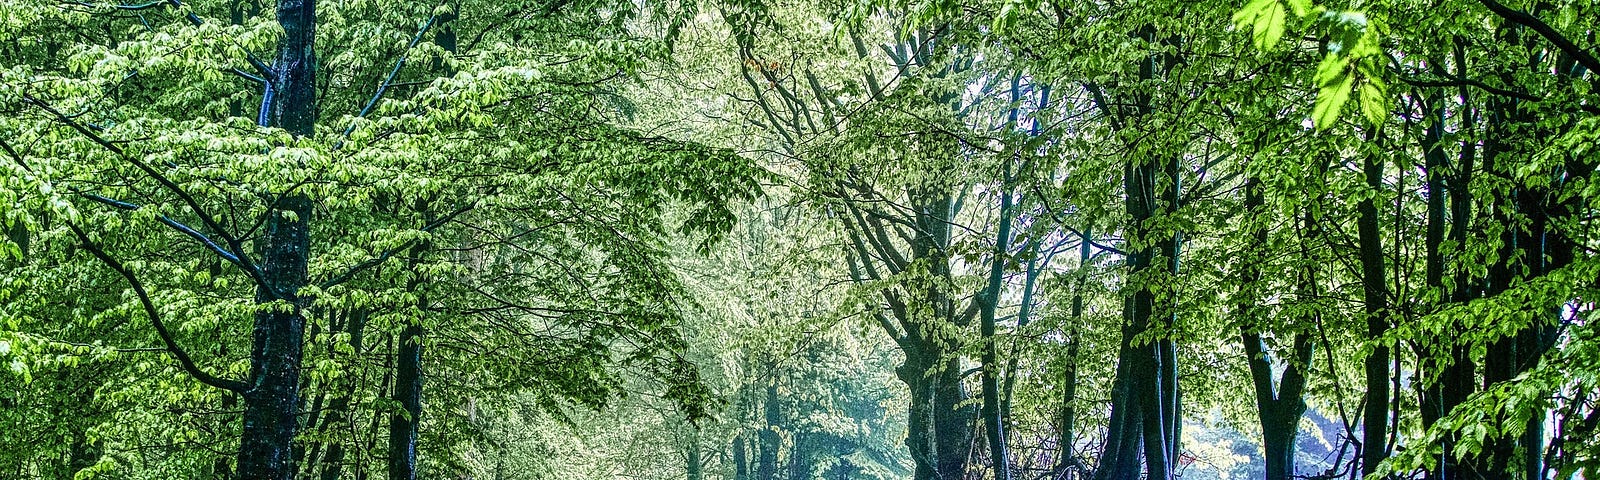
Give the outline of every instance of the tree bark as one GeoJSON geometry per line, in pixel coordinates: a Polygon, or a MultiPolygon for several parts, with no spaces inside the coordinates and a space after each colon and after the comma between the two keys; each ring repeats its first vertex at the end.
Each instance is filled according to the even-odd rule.
{"type": "MultiPolygon", "coordinates": [[[[296,295],[306,283],[310,246],[309,236],[313,205],[307,196],[295,194],[280,199],[267,211],[266,236],[260,268],[265,275],[256,295],[257,303],[289,302],[255,314],[251,371],[244,399],[243,429],[237,461],[239,477],[246,480],[289,480],[294,474],[292,445],[298,426],[299,381],[304,339],[305,319],[301,311],[305,302],[296,295]]],[[[271,123],[298,137],[310,137],[315,131],[315,0],[278,0],[277,19],[283,31],[268,97],[271,123]]]]}
{"type": "Polygon", "coordinates": [[[943,356],[948,358],[935,375],[934,396],[932,407],[933,413],[936,455],[939,478],[945,480],[965,478],[967,465],[977,432],[978,407],[969,403],[970,397],[961,382],[960,358],[952,354],[943,356]]]}
{"type": "Polygon", "coordinates": [[[422,378],[421,365],[423,328],[418,323],[412,323],[402,330],[399,339],[393,399],[399,404],[400,410],[391,415],[388,442],[389,447],[388,476],[389,480],[412,480],[416,478],[417,453],[416,448],[417,426],[421,418],[421,400],[422,378]]]}
{"type": "MultiPolygon", "coordinates": [[[[298,428],[299,381],[305,323],[298,305],[280,307],[256,314],[249,390],[244,393],[244,426],[238,458],[239,476],[249,480],[288,480],[294,473],[292,444],[298,428]]],[[[262,268],[267,276],[267,287],[289,295],[305,284],[308,247],[308,220],[311,214],[311,202],[304,197],[295,196],[281,200],[269,214],[267,224],[268,250],[263,257],[262,268]],[[286,218],[285,212],[296,218],[286,218]]],[[[270,303],[271,293],[258,293],[258,301],[270,303]]]]}
{"type": "MultiPolygon", "coordinates": [[[[1449,237],[1460,250],[1468,241],[1474,200],[1469,188],[1476,162],[1477,144],[1475,126],[1476,111],[1472,106],[1469,86],[1461,86],[1458,93],[1461,105],[1459,132],[1463,138],[1458,159],[1446,186],[1450,205],[1450,218],[1449,237]]],[[[1476,390],[1477,366],[1467,346],[1457,344],[1452,347],[1450,364],[1441,372],[1438,411],[1440,416],[1446,415],[1476,390]]],[[[1438,468],[1437,478],[1444,480],[1468,479],[1462,468],[1468,464],[1453,454],[1454,438],[1446,437],[1442,443],[1445,454],[1438,468]]],[[[1464,303],[1474,298],[1480,284],[1467,271],[1458,271],[1454,273],[1453,289],[1448,300],[1453,303],[1464,303]]],[[[1458,37],[1454,53],[1458,74],[1467,74],[1464,46],[1458,37]]]]}
{"type": "MultiPolygon", "coordinates": [[[[1368,338],[1376,342],[1388,329],[1388,296],[1381,233],[1376,202],[1369,197],[1358,204],[1358,239],[1368,338]]],[[[1362,444],[1362,475],[1372,475],[1381,461],[1388,457],[1388,433],[1390,382],[1390,353],[1387,344],[1377,343],[1364,362],[1365,386],[1362,444]]],[[[1367,187],[1375,194],[1383,188],[1383,162],[1375,155],[1366,155],[1363,170],[1367,187]]]]}
{"type": "Polygon", "coordinates": [[[741,435],[735,437],[732,443],[732,460],[734,468],[734,480],[748,480],[749,476],[748,469],[748,464],[746,458],[746,442],[743,436],[741,435]]]}
{"type": "Polygon", "coordinates": [[[897,369],[897,377],[907,385],[910,395],[908,411],[908,432],[905,442],[914,464],[913,479],[918,480],[930,480],[938,478],[934,442],[932,402],[933,394],[932,382],[924,374],[930,369],[915,357],[913,351],[907,351],[907,361],[897,369]]]}
{"type": "Polygon", "coordinates": [[[687,480],[703,480],[700,438],[699,426],[690,425],[691,432],[686,447],[686,461],[685,468],[687,480]]]}
{"type": "Polygon", "coordinates": [[[1092,234],[1090,229],[1086,227],[1081,233],[1079,263],[1080,277],[1073,293],[1070,315],[1074,323],[1072,329],[1066,332],[1067,351],[1063,371],[1063,394],[1060,421],[1060,452],[1058,456],[1056,468],[1058,478],[1072,478],[1066,474],[1080,466],[1075,448],[1076,440],[1075,429],[1078,374],[1077,370],[1080,342],[1078,327],[1082,322],[1083,306],[1083,291],[1088,280],[1085,274],[1090,259],[1092,234]]]}

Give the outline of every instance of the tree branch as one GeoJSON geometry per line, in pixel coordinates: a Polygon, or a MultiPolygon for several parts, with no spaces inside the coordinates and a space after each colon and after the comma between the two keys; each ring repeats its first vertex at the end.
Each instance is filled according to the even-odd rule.
{"type": "MultiPolygon", "coordinates": [[[[399,252],[413,247],[418,241],[412,240],[398,247],[387,250],[375,257],[352,266],[341,273],[318,284],[318,288],[325,289],[347,282],[363,271],[382,264],[399,252]]],[[[418,229],[423,232],[430,232],[454,219],[458,216],[475,208],[475,203],[470,203],[418,229]]]]}
{"type": "Polygon", "coordinates": [[[205,227],[223,239],[228,246],[228,252],[232,255],[230,261],[245,271],[273,300],[285,298],[281,293],[266,283],[264,272],[243,253],[242,243],[237,238],[230,235],[199,204],[195,199],[174,182],[142,161],[128,154],[121,148],[56,110],[48,104],[24,93],[24,100],[41,108],[62,123],[77,131],[95,143],[129,162],[159,183],[165,189],[178,196],[201,220],[205,227]]]}
{"type": "Polygon", "coordinates": [[[1529,27],[1591,71],[1600,73],[1600,60],[1576,45],[1569,39],[1546,23],[1533,15],[1507,7],[1495,0],[1478,0],[1484,6],[1497,15],[1509,21],[1529,27]]]}
{"type": "Polygon", "coordinates": [[[1446,77],[1449,81],[1434,81],[1408,78],[1403,76],[1399,77],[1401,81],[1413,86],[1426,88],[1470,86],[1497,95],[1525,100],[1533,102],[1540,102],[1545,98],[1530,94],[1491,86],[1472,79],[1441,75],[1446,77]]]}
{"type": "Polygon", "coordinates": [[[143,308],[169,352],[173,354],[186,372],[200,382],[209,386],[242,394],[248,390],[249,386],[243,382],[216,377],[199,368],[182,348],[178,346],[169,330],[162,320],[143,285],[134,274],[120,262],[110,256],[89,238],[86,233],[73,222],[66,222],[86,250],[125,279],[134,291],[143,308]]]}
{"type": "MultiPolygon", "coordinates": [[[[410,51],[417,45],[425,34],[435,23],[437,19],[437,15],[429,17],[407,45],[386,77],[373,95],[366,103],[356,116],[357,120],[368,115],[386,92],[392,85],[395,78],[406,62],[410,51]]],[[[349,137],[358,124],[353,122],[342,132],[342,137],[349,137]]],[[[333,148],[337,149],[340,145],[336,144],[333,148]]]]}
{"type": "MultiPolygon", "coordinates": [[[[163,215],[156,215],[158,221],[193,238],[221,257],[236,265],[242,266],[239,258],[205,235],[189,226],[163,215]]],[[[81,192],[75,192],[80,196],[121,210],[132,211],[138,210],[143,207],[136,204],[120,201],[97,195],[81,192]]]]}

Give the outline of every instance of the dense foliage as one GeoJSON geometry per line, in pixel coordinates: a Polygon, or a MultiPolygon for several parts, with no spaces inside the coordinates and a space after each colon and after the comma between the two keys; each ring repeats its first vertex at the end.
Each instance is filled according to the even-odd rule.
{"type": "Polygon", "coordinates": [[[787,0],[660,1],[562,0],[108,2],[0,0],[0,479],[323,478],[1053,479],[1298,478],[1559,479],[1600,477],[1600,238],[1594,224],[1600,209],[1600,6],[1586,0],[1316,2],[1312,0],[787,0]]]}

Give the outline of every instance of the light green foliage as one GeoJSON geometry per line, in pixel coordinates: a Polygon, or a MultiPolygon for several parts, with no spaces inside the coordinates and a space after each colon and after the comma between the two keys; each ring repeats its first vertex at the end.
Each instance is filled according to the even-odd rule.
{"type": "Polygon", "coordinates": [[[978,407],[998,400],[1015,478],[1091,478],[1107,443],[1120,361],[1171,342],[1181,403],[1175,470],[1185,478],[1259,478],[1266,453],[1259,388],[1276,395],[1291,370],[1305,374],[1295,474],[1344,478],[1362,470],[1355,453],[1365,411],[1388,409],[1393,449],[1380,474],[1434,476],[1442,463],[1493,478],[1597,476],[1600,342],[1594,329],[1600,125],[1596,2],[1216,0],[860,0],[319,2],[314,133],[301,137],[263,126],[264,77],[283,34],[270,1],[130,3],[0,0],[0,369],[0,478],[220,478],[230,475],[241,431],[241,397],[200,380],[248,378],[256,313],[299,309],[307,317],[296,461],[304,478],[383,475],[391,415],[410,416],[395,398],[396,354],[413,331],[424,350],[419,475],[428,478],[674,478],[759,480],[932,478],[934,466],[981,479],[996,477],[978,407]],[[314,201],[303,301],[258,302],[258,265],[273,204],[294,193],[314,201]],[[1243,340],[1255,336],[1268,368],[1252,370],[1243,340]],[[1371,377],[1362,362],[1383,346],[1394,356],[1371,377]],[[985,370],[1001,379],[1000,399],[978,395],[985,370]],[[1362,400],[1375,384],[1394,389],[1381,406],[1362,400]],[[1297,337],[1313,349],[1296,359],[1297,337]]]}
{"type": "Polygon", "coordinates": [[[320,123],[315,136],[300,139],[255,124],[261,92],[251,60],[270,57],[280,34],[268,3],[156,3],[140,7],[18,1],[3,3],[6,45],[0,49],[0,132],[6,139],[0,202],[7,234],[0,267],[0,325],[7,347],[0,472],[41,477],[196,478],[226,470],[238,432],[236,397],[197,383],[172,360],[127,281],[84,251],[92,245],[121,260],[201,372],[241,379],[249,368],[250,317],[256,309],[293,309],[284,303],[257,305],[249,265],[216,253],[255,259],[265,207],[289,191],[313,198],[311,262],[304,378],[304,449],[317,453],[342,445],[344,472],[380,468],[384,452],[370,449],[391,411],[386,364],[402,327],[424,325],[429,410],[423,416],[425,470],[454,471],[465,461],[454,453],[484,442],[470,413],[443,407],[520,391],[552,412],[560,405],[603,406],[617,396],[625,375],[657,379],[657,389],[696,418],[713,402],[695,370],[678,355],[687,346],[678,331],[685,293],[665,262],[667,238],[684,234],[706,249],[735,223],[727,202],[755,198],[760,170],[729,151],[632,129],[626,89],[661,60],[667,40],[653,26],[694,12],[684,7],[594,2],[506,22],[542,5],[498,2],[427,4],[368,2],[327,3],[319,8],[320,123]],[[372,425],[371,429],[329,428],[326,406],[337,402],[345,425],[372,425]]]}

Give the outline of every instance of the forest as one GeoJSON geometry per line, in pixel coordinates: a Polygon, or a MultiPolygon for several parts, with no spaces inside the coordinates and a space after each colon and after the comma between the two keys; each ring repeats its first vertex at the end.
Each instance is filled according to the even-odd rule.
{"type": "Polygon", "coordinates": [[[673,479],[696,480],[1600,480],[1600,2],[1574,0],[139,0],[0,0],[0,480],[673,479]]]}

